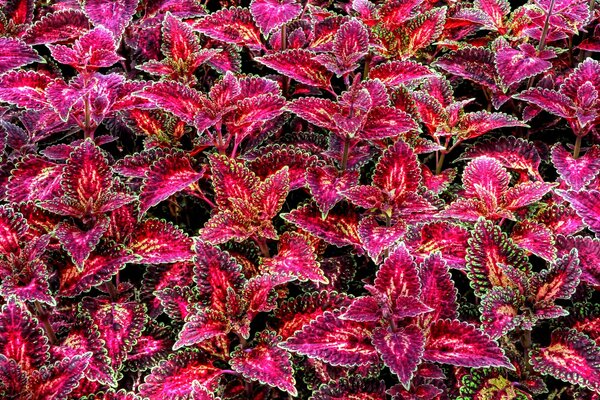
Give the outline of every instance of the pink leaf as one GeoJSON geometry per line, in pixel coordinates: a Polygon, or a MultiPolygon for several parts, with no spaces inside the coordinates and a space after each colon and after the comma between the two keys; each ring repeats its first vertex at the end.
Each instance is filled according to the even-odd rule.
{"type": "Polygon", "coordinates": [[[95,69],[105,67],[109,67],[124,59],[116,53],[116,45],[115,40],[111,32],[103,27],[99,27],[87,33],[80,38],[70,47],[63,45],[48,45],[51,51],[52,55],[58,62],[72,66],[78,69],[95,69]]]}
{"type": "Polygon", "coordinates": [[[532,222],[533,221],[525,220],[516,224],[511,234],[511,238],[516,245],[548,261],[553,260],[556,254],[556,250],[554,246],[554,236],[551,230],[544,225],[532,222]]]}
{"type": "Polygon", "coordinates": [[[159,108],[163,109],[172,113],[187,123],[193,125],[197,112],[207,106],[207,99],[199,92],[185,85],[171,81],[154,83],[152,86],[147,87],[142,91],[137,93],[138,96],[149,100],[159,108]]]}
{"type": "Polygon", "coordinates": [[[502,113],[490,113],[486,111],[477,111],[479,112],[467,113],[462,117],[459,124],[461,131],[460,136],[465,139],[472,139],[483,135],[492,130],[509,127],[527,127],[527,125],[519,121],[514,117],[510,115],[502,113]]]}
{"type": "Polygon", "coordinates": [[[515,369],[496,342],[470,324],[456,320],[440,320],[433,323],[426,339],[425,348],[423,359],[429,361],[468,367],[504,367],[510,369],[515,369]]]}
{"type": "Polygon", "coordinates": [[[495,287],[486,294],[481,303],[481,320],[487,334],[491,337],[495,339],[499,338],[518,327],[523,317],[519,315],[520,309],[525,299],[512,288],[495,287]]]}
{"type": "Polygon", "coordinates": [[[201,178],[203,172],[198,172],[193,169],[188,158],[182,152],[177,152],[166,156],[155,161],[150,167],[146,174],[140,195],[140,215],[143,215],[151,207],[156,205],[170,197],[172,195],[184,189],[201,178]]]}
{"type": "Polygon", "coordinates": [[[556,193],[568,201],[589,228],[596,233],[600,233],[600,191],[596,190],[582,191],[577,192],[572,190],[565,191],[563,190],[556,190],[556,193]]]}
{"type": "Polygon", "coordinates": [[[30,45],[47,44],[72,41],[78,38],[90,29],[90,22],[83,12],[75,9],[64,9],[44,16],[40,19],[27,30],[24,36],[24,40],[30,45]]]}
{"type": "Polygon", "coordinates": [[[259,50],[264,47],[261,41],[260,31],[253,20],[250,10],[239,7],[236,8],[232,7],[215,12],[196,22],[194,28],[200,32],[212,38],[228,43],[238,45],[245,45],[254,50],[259,50]]]}
{"type": "Polygon", "coordinates": [[[279,345],[285,349],[322,360],[332,365],[347,366],[365,365],[378,362],[379,357],[370,340],[371,330],[362,323],[341,319],[332,312],[327,311],[295,334],[279,345]]]}
{"type": "Polygon", "coordinates": [[[332,74],[319,63],[313,59],[314,53],[305,49],[292,49],[273,53],[260,57],[255,58],[256,61],[288,77],[306,85],[313,86],[324,89],[330,89],[330,81],[332,74]]]}
{"type": "Polygon", "coordinates": [[[575,113],[573,101],[563,94],[550,89],[536,88],[532,88],[513,97],[519,100],[523,100],[533,104],[548,112],[564,118],[573,118],[575,113]]]}
{"type": "Polygon", "coordinates": [[[50,365],[33,372],[29,379],[28,385],[32,388],[33,396],[40,399],[66,400],[70,398],[69,394],[78,386],[90,361],[91,353],[85,353],[84,355],[65,358],[50,365]]]}
{"type": "Polygon", "coordinates": [[[571,236],[557,235],[556,246],[559,256],[567,255],[573,249],[577,249],[578,253],[579,261],[582,271],[581,280],[587,282],[592,285],[600,286],[600,239],[580,236],[571,236]]]}
{"type": "Polygon", "coordinates": [[[371,69],[369,73],[369,79],[378,79],[388,86],[396,86],[410,82],[414,80],[425,78],[433,76],[433,72],[426,67],[414,61],[407,60],[405,61],[393,61],[379,65],[371,69]]]}
{"type": "Polygon", "coordinates": [[[546,56],[543,60],[538,54],[531,44],[525,43],[521,45],[519,50],[507,46],[500,49],[496,53],[495,58],[497,69],[504,85],[508,87],[527,78],[535,76],[551,68],[553,64],[547,60],[546,56]]]}
{"type": "Polygon", "coordinates": [[[597,176],[600,171],[600,147],[596,146],[591,147],[584,155],[576,159],[573,158],[571,153],[565,150],[560,144],[556,144],[552,149],[552,162],[560,176],[572,189],[577,191],[583,189],[597,176]]]}
{"type": "Polygon", "coordinates": [[[411,193],[415,192],[420,183],[421,177],[419,165],[417,158],[411,147],[402,140],[398,140],[397,142],[386,150],[378,162],[373,177],[373,185],[378,187],[383,190],[388,192],[393,199],[401,199],[411,193]]]}
{"type": "Polygon", "coordinates": [[[80,230],[77,226],[67,222],[61,222],[55,229],[55,234],[61,244],[73,260],[77,267],[81,268],[84,262],[89,256],[96,246],[108,228],[109,221],[106,217],[98,220],[89,230],[80,230]]]}
{"type": "Polygon", "coordinates": [[[0,47],[2,51],[0,54],[0,74],[19,67],[35,62],[41,62],[43,60],[33,48],[20,40],[7,37],[0,37],[0,47]]]}
{"type": "Polygon", "coordinates": [[[116,0],[108,2],[101,0],[83,0],[83,9],[90,20],[95,26],[101,25],[108,29],[118,41],[125,29],[129,24],[135,12],[138,5],[138,0],[116,0]]]}
{"type": "Polygon", "coordinates": [[[302,6],[295,0],[253,0],[250,5],[250,11],[262,33],[266,36],[274,30],[277,29],[286,24],[298,16],[302,10],[302,6]]]}
{"type": "Polygon", "coordinates": [[[52,79],[49,76],[33,71],[18,70],[8,72],[0,77],[0,100],[13,104],[19,107],[35,109],[40,109],[48,106],[48,102],[45,95],[45,91],[52,79]]]}
{"type": "Polygon", "coordinates": [[[386,366],[388,366],[393,373],[396,374],[400,382],[406,387],[410,387],[410,382],[423,354],[425,341],[423,334],[420,329],[413,325],[407,326],[409,327],[396,329],[393,333],[390,329],[378,328],[373,331],[373,344],[381,356],[386,366]]]}
{"type": "Polygon", "coordinates": [[[552,332],[551,341],[550,346],[537,349],[531,351],[531,363],[535,370],[545,375],[550,375],[567,382],[586,387],[596,392],[600,392],[600,354],[597,345],[586,335],[571,329],[558,328],[552,332]]]}
{"type": "Polygon", "coordinates": [[[420,316],[420,326],[426,326],[430,323],[439,319],[453,319],[457,317],[457,290],[455,287],[449,271],[440,253],[435,252],[428,256],[423,262],[419,270],[419,277],[422,293],[420,298],[422,302],[434,311],[420,316]]]}
{"type": "Polygon", "coordinates": [[[245,377],[250,379],[257,380],[261,383],[276,387],[281,390],[287,392],[293,396],[297,396],[297,391],[295,387],[296,382],[293,376],[293,370],[289,353],[276,345],[279,339],[274,332],[265,331],[258,334],[255,345],[248,349],[234,351],[229,362],[233,370],[239,372],[245,377]]]}
{"type": "Polygon", "coordinates": [[[545,304],[553,302],[557,299],[569,299],[574,293],[577,288],[582,271],[579,263],[578,252],[574,249],[551,264],[549,269],[540,272],[530,279],[529,285],[535,302],[545,304]]]}
{"type": "Polygon", "coordinates": [[[343,198],[342,192],[357,184],[359,177],[359,170],[354,170],[340,171],[333,166],[325,165],[316,165],[307,170],[306,175],[306,180],[311,193],[324,216],[343,198]]]}
{"type": "Polygon", "coordinates": [[[328,280],[319,267],[319,263],[316,260],[316,256],[312,247],[301,235],[287,232],[280,237],[278,254],[274,257],[263,260],[263,265],[272,273],[284,273],[296,277],[301,281],[308,281],[321,282],[327,284],[328,280]]]}

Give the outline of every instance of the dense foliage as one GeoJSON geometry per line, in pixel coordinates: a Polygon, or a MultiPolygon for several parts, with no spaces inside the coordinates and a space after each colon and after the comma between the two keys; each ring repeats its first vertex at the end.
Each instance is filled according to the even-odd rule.
{"type": "Polygon", "coordinates": [[[21,400],[309,399],[313,400],[446,399],[600,399],[600,79],[600,5],[594,0],[533,0],[521,5],[502,0],[267,0],[207,2],[192,0],[0,0],[0,398],[21,400]]]}

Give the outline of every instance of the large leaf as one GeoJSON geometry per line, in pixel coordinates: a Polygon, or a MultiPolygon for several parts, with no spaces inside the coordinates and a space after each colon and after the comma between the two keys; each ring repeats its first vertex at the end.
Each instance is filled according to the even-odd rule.
{"type": "Polygon", "coordinates": [[[425,349],[423,359],[430,361],[460,366],[471,367],[483,367],[494,366],[515,369],[496,342],[470,324],[456,320],[439,320],[433,324],[426,338],[425,349]]]}
{"type": "Polygon", "coordinates": [[[63,45],[48,45],[51,51],[52,56],[59,62],[63,64],[69,65],[77,69],[95,69],[105,67],[109,67],[124,59],[116,53],[116,44],[112,33],[103,27],[99,27],[82,36],[70,47],[63,45]]]}
{"type": "Polygon", "coordinates": [[[36,109],[47,107],[48,103],[45,95],[45,91],[51,81],[51,77],[47,75],[33,71],[17,70],[3,74],[0,78],[0,100],[20,107],[36,109]]]}
{"type": "Polygon", "coordinates": [[[378,355],[370,340],[371,333],[369,327],[362,323],[341,319],[334,313],[327,311],[284,342],[280,346],[288,350],[319,359],[333,365],[348,366],[364,365],[378,362],[378,355]]]}
{"type": "Polygon", "coordinates": [[[264,384],[276,387],[287,392],[293,396],[297,396],[297,391],[295,387],[295,382],[291,360],[288,352],[278,347],[277,344],[279,339],[274,332],[265,331],[259,334],[255,345],[248,349],[240,349],[233,352],[229,362],[233,370],[241,373],[244,377],[256,380],[264,384]]]}
{"type": "Polygon", "coordinates": [[[542,271],[534,276],[529,283],[535,302],[545,304],[550,303],[557,299],[569,299],[573,294],[579,284],[582,270],[579,264],[578,253],[576,249],[572,249],[569,253],[553,262],[549,269],[542,271]]]}
{"type": "Polygon", "coordinates": [[[69,41],[78,38],[90,29],[90,22],[86,16],[82,11],[75,9],[66,9],[47,14],[41,18],[30,27],[25,34],[23,39],[29,44],[33,45],[42,44],[48,44],[69,41]]]}
{"type": "Polygon", "coordinates": [[[328,279],[324,275],[319,267],[313,247],[299,234],[287,232],[280,236],[278,254],[274,257],[263,260],[263,265],[272,273],[282,273],[289,274],[296,277],[301,281],[310,281],[328,283],[328,279]]]}
{"type": "Polygon", "coordinates": [[[562,190],[555,191],[566,200],[571,203],[571,205],[589,228],[596,233],[600,233],[600,191],[596,190],[582,191],[577,192],[572,190],[566,191],[562,190]]]}
{"type": "Polygon", "coordinates": [[[330,89],[330,81],[332,74],[317,61],[313,60],[314,53],[305,49],[294,49],[268,54],[264,56],[255,58],[256,61],[268,67],[273,69],[281,74],[304,84],[325,89],[330,89]]]}
{"type": "Polygon", "coordinates": [[[561,380],[586,387],[600,394],[600,348],[586,335],[571,329],[560,328],[552,332],[550,346],[541,348],[530,351],[532,365],[535,370],[545,375],[550,375],[561,380]]]}
{"type": "Polygon", "coordinates": [[[420,184],[421,178],[419,164],[416,155],[410,146],[402,140],[398,140],[395,144],[387,149],[379,160],[376,167],[373,177],[373,185],[378,187],[388,192],[393,199],[401,199],[409,193],[414,193],[420,184]]]}
{"type": "Polygon", "coordinates": [[[295,0],[253,0],[250,5],[250,10],[258,26],[263,34],[267,35],[274,30],[279,28],[298,16],[302,10],[302,6],[295,0]]]}
{"type": "Polygon", "coordinates": [[[0,37],[0,48],[2,48],[2,52],[0,55],[0,73],[6,72],[12,69],[16,68],[35,62],[44,61],[33,48],[20,40],[7,37],[0,37]]]}
{"type": "Polygon", "coordinates": [[[38,324],[37,320],[33,317],[23,304],[13,298],[9,298],[7,303],[3,305],[0,315],[0,353],[18,363],[21,369],[28,372],[37,369],[44,365],[49,361],[48,342],[43,330],[38,324]]]}
{"type": "Polygon", "coordinates": [[[33,372],[28,383],[34,398],[41,399],[66,400],[70,398],[69,394],[78,386],[90,361],[91,353],[85,353],[84,355],[65,358],[49,366],[45,366],[38,370],[33,372]]]}
{"type": "Polygon", "coordinates": [[[192,240],[182,231],[170,223],[163,220],[153,219],[146,219],[137,228],[134,232],[127,247],[139,258],[139,262],[146,263],[168,263],[191,260],[192,256],[192,240]]]}
{"type": "Polygon", "coordinates": [[[419,317],[421,326],[426,326],[430,323],[439,319],[453,319],[457,317],[457,302],[456,304],[457,291],[447,266],[442,257],[441,253],[437,252],[431,254],[424,260],[419,269],[419,278],[422,293],[420,299],[425,305],[434,310],[430,313],[427,313],[419,317]]]}
{"type": "Polygon", "coordinates": [[[584,155],[576,159],[566,150],[559,143],[552,147],[552,162],[560,176],[572,189],[577,191],[581,190],[586,186],[597,176],[600,171],[600,147],[595,146],[590,148],[584,155]]]}
{"type": "Polygon", "coordinates": [[[227,43],[239,45],[245,45],[253,49],[262,49],[263,45],[261,41],[261,36],[259,28],[255,24],[249,9],[239,7],[235,8],[233,7],[215,12],[198,21],[194,26],[196,30],[210,37],[227,43]]]}

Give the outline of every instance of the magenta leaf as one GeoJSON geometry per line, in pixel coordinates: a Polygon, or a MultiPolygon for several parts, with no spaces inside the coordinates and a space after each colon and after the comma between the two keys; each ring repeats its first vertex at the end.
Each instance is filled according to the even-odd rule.
{"type": "Polygon", "coordinates": [[[558,328],[552,332],[551,341],[550,345],[547,347],[535,349],[531,351],[531,363],[535,370],[545,375],[551,375],[561,380],[585,387],[596,392],[600,392],[600,351],[597,345],[586,335],[571,329],[558,328]]]}
{"type": "Polygon", "coordinates": [[[340,318],[359,322],[378,322],[383,316],[379,302],[374,296],[364,296],[356,298],[340,316],[340,318]]]}
{"type": "Polygon", "coordinates": [[[140,205],[139,210],[141,215],[145,214],[148,209],[165,200],[172,195],[184,189],[202,177],[202,172],[195,171],[191,166],[190,159],[180,152],[177,152],[158,159],[151,165],[146,174],[140,195],[140,205]]]}
{"type": "Polygon", "coordinates": [[[128,247],[138,257],[140,263],[170,263],[180,261],[186,261],[192,259],[192,240],[182,231],[168,222],[156,219],[146,219],[134,232],[130,240],[128,247]]]}
{"type": "Polygon", "coordinates": [[[274,332],[264,331],[265,332],[259,333],[254,345],[249,349],[240,349],[233,352],[231,360],[229,362],[233,370],[239,372],[244,376],[251,379],[257,380],[262,383],[279,388],[281,390],[289,393],[293,396],[297,395],[290,356],[288,352],[278,347],[277,344],[280,339],[274,332]]]}
{"type": "Polygon", "coordinates": [[[366,27],[358,20],[352,19],[341,26],[335,36],[331,54],[322,54],[318,55],[314,58],[339,77],[348,74],[357,68],[360,60],[368,53],[369,47],[369,33],[366,27]]]}
{"type": "Polygon", "coordinates": [[[197,31],[217,40],[236,45],[245,45],[254,50],[258,50],[263,48],[260,31],[255,24],[250,10],[239,7],[225,8],[213,13],[198,21],[194,26],[197,31]]]}
{"type": "Polygon", "coordinates": [[[49,361],[48,342],[43,330],[36,320],[22,303],[13,298],[9,298],[6,304],[3,305],[0,315],[0,325],[2,328],[0,335],[0,353],[10,359],[14,360],[20,367],[24,371],[29,372],[38,368],[44,365],[49,361]]]}
{"type": "Polygon", "coordinates": [[[48,161],[42,157],[34,156],[27,156],[19,162],[11,173],[8,184],[7,191],[7,196],[12,202],[37,201],[49,200],[60,195],[61,188],[60,181],[63,169],[61,165],[48,161]]]}
{"type": "Polygon", "coordinates": [[[115,38],[120,38],[135,12],[138,5],[138,0],[118,0],[107,2],[100,0],[83,0],[83,8],[86,14],[92,23],[103,26],[112,33],[115,38]]]}
{"type": "Polygon", "coordinates": [[[143,91],[137,93],[137,95],[154,103],[157,107],[172,113],[188,124],[193,126],[198,110],[205,108],[208,100],[199,92],[183,84],[171,81],[153,83],[152,86],[145,87],[143,91]]]}
{"type": "Polygon", "coordinates": [[[263,259],[263,266],[272,273],[285,273],[296,277],[301,281],[310,281],[328,283],[328,279],[324,275],[320,268],[312,247],[300,234],[286,232],[280,237],[278,254],[275,257],[263,259]]]}
{"type": "Polygon", "coordinates": [[[313,86],[324,89],[329,89],[332,73],[330,72],[317,61],[313,59],[315,54],[307,49],[293,49],[269,54],[264,56],[255,58],[256,61],[288,77],[306,85],[313,86]]]}
{"type": "Polygon", "coordinates": [[[287,109],[293,112],[310,123],[329,130],[336,130],[336,123],[332,116],[340,111],[339,106],[333,101],[326,99],[310,97],[304,97],[302,98],[296,99],[287,105],[287,109]]]}
{"type": "Polygon", "coordinates": [[[250,5],[250,11],[262,33],[266,36],[274,30],[277,29],[286,24],[298,16],[302,10],[302,6],[295,0],[285,0],[281,1],[277,0],[253,0],[250,5]]]}
{"type": "Polygon", "coordinates": [[[89,230],[82,230],[78,227],[68,222],[61,222],[55,229],[55,235],[63,247],[71,257],[77,267],[81,269],[83,265],[102,237],[108,228],[109,224],[108,218],[102,218],[97,221],[89,230]]]}
{"type": "Polygon", "coordinates": [[[134,302],[112,302],[106,299],[97,298],[84,301],[83,307],[89,315],[94,324],[98,327],[100,338],[104,341],[108,356],[114,369],[118,370],[125,359],[127,354],[133,347],[136,341],[141,335],[143,329],[146,322],[146,308],[141,304],[134,302]]]}
{"type": "Polygon", "coordinates": [[[421,287],[417,273],[417,266],[405,245],[402,243],[394,249],[386,259],[378,271],[374,283],[374,287],[379,293],[384,294],[390,303],[394,304],[398,296],[411,296],[416,298],[420,297],[421,287]]]}
{"type": "Polygon", "coordinates": [[[578,191],[583,189],[597,176],[600,171],[600,147],[596,146],[592,147],[582,156],[576,159],[572,157],[572,154],[565,150],[559,143],[552,147],[552,162],[557,171],[562,179],[568,184],[571,189],[578,191]]]}
{"type": "Polygon", "coordinates": [[[425,349],[423,356],[424,360],[460,366],[471,367],[484,367],[489,366],[504,367],[510,369],[514,368],[497,343],[468,323],[455,320],[440,320],[431,324],[431,328],[426,338],[425,349]]]}
{"type": "Polygon", "coordinates": [[[425,341],[423,334],[420,329],[413,325],[411,325],[405,328],[401,328],[393,332],[389,329],[379,328],[375,329],[373,333],[373,344],[382,358],[384,362],[397,377],[402,384],[408,388],[411,380],[423,354],[425,341]]]}
{"type": "Polygon", "coordinates": [[[550,89],[536,88],[532,88],[513,97],[519,100],[523,100],[533,104],[539,107],[543,110],[558,116],[565,118],[572,118],[575,113],[575,106],[571,99],[563,94],[550,89]]]}
{"type": "Polygon", "coordinates": [[[362,323],[341,319],[334,313],[327,311],[295,334],[279,345],[285,349],[322,360],[333,365],[349,366],[362,365],[378,362],[378,355],[370,340],[371,333],[369,327],[362,323]]]}
{"type": "Polygon", "coordinates": [[[549,269],[541,271],[532,278],[529,283],[531,292],[533,293],[535,302],[544,304],[551,303],[557,299],[569,299],[575,292],[579,283],[582,270],[579,264],[578,251],[574,249],[551,264],[549,269]]]}
{"type": "MultiPolygon", "coordinates": [[[[401,221],[391,226],[386,226],[385,224],[381,224],[374,216],[369,216],[364,218],[360,221],[358,230],[363,246],[374,262],[379,263],[385,250],[388,249],[396,243],[406,232],[406,225],[401,221]]],[[[352,198],[353,202],[357,203],[356,199],[352,198]]]]}
{"type": "Polygon", "coordinates": [[[40,399],[47,399],[66,400],[70,398],[69,394],[78,386],[90,361],[91,353],[85,353],[84,355],[65,358],[51,365],[42,367],[41,369],[34,371],[30,377],[28,384],[31,389],[34,396],[40,399]]]}
{"type": "Polygon", "coordinates": [[[386,150],[378,162],[373,177],[373,185],[387,192],[392,199],[396,200],[400,200],[416,190],[420,184],[421,178],[420,170],[417,158],[411,147],[402,140],[398,140],[395,144],[386,150]]]}
{"type": "Polygon", "coordinates": [[[109,67],[124,59],[116,53],[116,44],[112,33],[103,27],[99,27],[90,31],[75,41],[72,47],[61,45],[49,45],[53,57],[60,63],[70,65],[78,69],[95,69],[105,67],[109,67]]]}
{"type": "Polygon", "coordinates": [[[7,37],[0,37],[0,48],[2,48],[2,52],[0,55],[0,74],[22,66],[35,62],[44,61],[32,47],[20,40],[7,37]]]}
{"type": "Polygon", "coordinates": [[[190,395],[193,389],[191,383],[195,381],[212,391],[216,388],[221,373],[221,369],[213,365],[206,353],[199,352],[181,352],[173,354],[151,369],[150,374],[145,379],[139,390],[142,396],[155,400],[167,398],[179,398],[190,395]]]}
{"type": "Polygon", "coordinates": [[[375,378],[369,379],[356,375],[350,375],[346,378],[336,379],[332,379],[319,387],[314,391],[311,400],[335,400],[350,399],[373,400],[383,400],[387,398],[385,385],[383,381],[379,381],[375,378]]]}
{"type": "Polygon", "coordinates": [[[425,78],[433,76],[433,72],[426,67],[414,61],[393,61],[379,65],[371,69],[369,73],[369,79],[378,79],[388,86],[399,86],[397,85],[408,83],[414,80],[425,78]]]}
{"type": "Polygon", "coordinates": [[[433,311],[419,317],[421,326],[428,326],[427,321],[431,322],[441,319],[453,319],[457,317],[457,291],[451,278],[449,270],[440,253],[436,252],[428,256],[422,263],[418,272],[422,292],[420,300],[433,311]]]}
{"type": "Polygon", "coordinates": [[[595,233],[600,233],[600,191],[596,190],[582,191],[577,192],[572,190],[564,191],[566,190],[556,190],[556,193],[568,201],[582,219],[585,224],[595,233]]]}
{"type": "Polygon", "coordinates": [[[527,273],[532,268],[524,254],[498,226],[481,218],[475,225],[472,237],[469,241],[469,247],[467,251],[467,273],[475,290],[476,295],[482,296],[493,287],[515,287],[516,284],[501,266],[508,265],[527,273]]]}
{"type": "Polygon", "coordinates": [[[537,54],[536,50],[530,43],[524,43],[520,45],[518,50],[508,46],[500,49],[496,52],[495,58],[497,69],[504,85],[508,87],[527,78],[535,76],[551,68],[553,64],[546,60],[556,56],[553,51],[548,54],[537,54]]]}
{"type": "Polygon", "coordinates": [[[48,106],[48,102],[45,95],[45,91],[51,81],[51,77],[47,75],[33,71],[17,70],[8,72],[0,77],[0,100],[25,108],[40,109],[48,106]]]}
{"type": "Polygon", "coordinates": [[[343,199],[342,192],[354,186],[358,183],[359,175],[359,171],[355,170],[347,170],[342,172],[333,166],[317,164],[310,168],[306,172],[306,181],[311,193],[323,215],[326,215],[337,203],[343,199]]]}
{"type": "Polygon", "coordinates": [[[424,225],[412,228],[406,235],[404,240],[406,245],[410,248],[412,253],[416,260],[421,261],[428,257],[431,254],[437,251],[441,253],[441,257],[445,261],[449,268],[464,269],[467,245],[470,234],[465,228],[459,225],[444,221],[425,223],[424,225]]]}
{"type": "Polygon", "coordinates": [[[172,348],[177,351],[180,348],[203,342],[206,340],[226,334],[229,329],[228,323],[223,316],[210,312],[210,310],[207,310],[192,314],[188,317],[182,329],[179,334],[178,339],[172,348]]]}
{"type": "Polygon", "coordinates": [[[554,244],[554,236],[551,230],[544,225],[527,220],[525,220],[516,224],[510,236],[513,242],[521,248],[546,260],[550,261],[554,259],[556,254],[556,250],[554,244]]]}
{"type": "Polygon", "coordinates": [[[53,13],[47,14],[40,19],[27,30],[23,38],[29,45],[48,44],[70,41],[74,40],[80,37],[90,29],[90,22],[86,16],[82,11],[75,9],[66,9],[64,10],[59,10],[53,13]]]}
{"type": "Polygon", "coordinates": [[[460,132],[460,136],[465,139],[472,139],[483,135],[492,130],[509,127],[526,127],[528,126],[514,117],[503,113],[490,113],[486,111],[477,111],[479,112],[467,113],[462,117],[459,125],[461,130],[460,132]]]}
{"type": "Polygon", "coordinates": [[[521,323],[520,309],[525,299],[512,288],[494,287],[486,294],[481,303],[481,320],[487,334],[492,338],[496,339],[501,337],[517,327],[521,323]]]}
{"type": "Polygon", "coordinates": [[[577,249],[580,264],[582,271],[581,280],[587,282],[592,285],[600,285],[600,262],[599,258],[600,252],[600,239],[580,236],[570,236],[558,235],[556,239],[556,246],[559,256],[561,257],[569,253],[573,249],[577,249]]]}

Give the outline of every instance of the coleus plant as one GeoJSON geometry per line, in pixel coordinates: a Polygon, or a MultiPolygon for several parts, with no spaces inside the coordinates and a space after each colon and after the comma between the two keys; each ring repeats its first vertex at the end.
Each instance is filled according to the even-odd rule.
{"type": "Polygon", "coordinates": [[[163,0],[0,1],[0,398],[54,400],[257,399],[597,399],[600,395],[600,113],[599,15],[597,2],[578,0],[530,0],[518,5],[501,0],[432,1],[163,0]]]}

